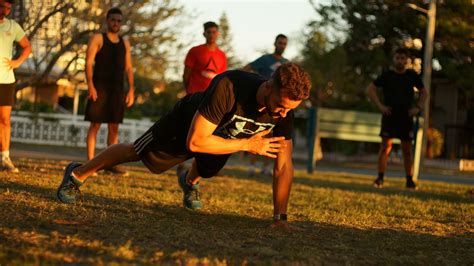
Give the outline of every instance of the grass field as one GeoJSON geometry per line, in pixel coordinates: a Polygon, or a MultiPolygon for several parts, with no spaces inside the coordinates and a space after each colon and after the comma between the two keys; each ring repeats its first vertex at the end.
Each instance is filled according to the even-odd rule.
{"type": "Polygon", "coordinates": [[[346,265],[387,264],[474,265],[474,196],[465,193],[473,187],[441,183],[422,182],[419,191],[405,191],[402,179],[388,179],[386,188],[379,190],[371,187],[372,177],[339,173],[310,175],[297,171],[289,208],[289,219],[303,230],[291,232],[269,228],[272,213],[271,178],[262,176],[248,177],[243,167],[228,167],[217,177],[201,183],[204,210],[197,212],[187,211],[181,207],[181,194],[173,171],[154,176],[141,166],[130,166],[131,176],[124,178],[102,175],[90,178],[83,187],[84,203],[72,206],[61,204],[54,197],[66,162],[22,159],[18,161],[22,174],[0,174],[0,265],[111,264],[185,264],[212,265],[217,264],[346,265]]]}

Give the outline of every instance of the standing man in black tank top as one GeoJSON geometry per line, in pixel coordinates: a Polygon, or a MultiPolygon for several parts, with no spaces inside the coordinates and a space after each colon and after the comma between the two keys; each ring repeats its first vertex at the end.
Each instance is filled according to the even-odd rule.
{"type": "MultiPolygon", "coordinates": [[[[122,12],[117,8],[111,8],[107,13],[106,17],[107,25],[107,33],[95,33],[90,39],[87,51],[86,66],[86,73],[89,95],[85,116],[85,120],[91,122],[87,137],[87,156],[89,161],[94,157],[97,133],[102,123],[108,123],[108,145],[118,144],[118,128],[123,119],[125,106],[130,107],[134,101],[134,86],[133,71],[131,59],[130,44],[128,40],[121,37],[119,34],[122,18],[122,12]],[[128,94],[124,89],[124,77],[125,73],[127,76],[129,87],[128,94]]],[[[116,168],[105,169],[114,174],[127,175],[127,172],[115,167],[116,168]]]]}

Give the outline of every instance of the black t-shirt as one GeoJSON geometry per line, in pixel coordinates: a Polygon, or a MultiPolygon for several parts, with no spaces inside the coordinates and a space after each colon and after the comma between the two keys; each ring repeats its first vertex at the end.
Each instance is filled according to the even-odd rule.
{"type": "Polygon", "coordinates": [[[373,82],[375,86],[382,88],[383,94],[384,104],[392,108],[393,111],[405,112],[412,107],[414,99],[414,91],[413,87],[416,87],[418,89],[422,89],[424,86],[420,78],[416,72],[408,68],[404,73],[398,73],[392,70],[384,72],[373,82]]]}
{"type": "Polygon", "coordinates": [[[291,139],[291,134],[293,129],[294,111],[290,111],[285,118],[273,118],[267,112],[261,113],[258,110],[258,106],[256,98],[256,94],[259,87],[265,80],[257,74],[236,70],[222,73],[214,78],[206,91],[192,94],[186,96],[175,105],[173,109],[160,120],[154,130],[153,134],[155,139],[160,143],[158,147],[174,154],[184,152],[186,152],[186,141],[189,129],[196,110],[209,121],[218,126],[213,134],[225,138],[238,139],[250,137],[257,133],[271,128],[274,136],[283,136],[287,139],[291,139]]]}

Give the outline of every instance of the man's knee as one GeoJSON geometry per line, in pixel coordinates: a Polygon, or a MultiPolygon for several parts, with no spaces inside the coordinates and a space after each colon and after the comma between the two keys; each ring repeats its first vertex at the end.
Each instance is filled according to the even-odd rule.
{"type": "Polygon", "coordinates": [[[90,131],[94,131],[96,132],[100,129],[101,123],[91,123],[89,129],[90,131]]]}

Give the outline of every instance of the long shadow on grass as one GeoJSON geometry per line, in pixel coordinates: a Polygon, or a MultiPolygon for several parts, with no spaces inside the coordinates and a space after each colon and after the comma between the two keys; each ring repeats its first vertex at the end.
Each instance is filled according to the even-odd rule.
{"type": "MultiPolygon", "coordinates": [[[[399,189],[395,188],[391,188],[377,189],[373,187],[371,181],[366,184],[340,182],[336,180],[310,179],[310,178],[299,176],[295,176],[294,182],[297,183],[315,187],[344,190],[353,192],[374,193],[388,196],[395,195],[403,195],[409,197],[413,197],[424,201],[433,199],[455,203],[474,203],[473,199],[466,196],[459,195],[454,193],[447,193],[423,191],[423,190],[414,191],[406,190],[403,186],[399,189]]],[[[227,175],[234,176],[240,179],[247,179],[264,183],[271,185],[272,181],[272,178],[264,176],[258,175],[254,177],[250,177],[246,171],[235,169],[228,169],[228,168],[223,171],[227,175]]],[[[350,180],[350,178],[342,178],[345,179],[350,180]]]]}
{"type": "MultiPolygon", "coordinates": [[[[310,222],[294,222],[303,229],[297,232],[277,231],[268,227],[270,221],[238,214],[226,213],[217,214],[187,211],[178,206],[163,205],[158,202],[151,204],[145,204],[128,199],[113,199],[91,194],[85,195],[85,202],[77,205],[66,205],[58,203],[54,198],[55,190],[31,185],[0,181],[0,187],[7,189],[12,193],[25,192],[40,198],[39,202],[28,203],[9,201],[0,202],[2,211],[1,230],[9,229],[24,232],[36,232],[50,237],[32,241],[28,238],[15,238],[8,235],[0,236],[0,247],[7,250],[5,259],[12,258],[24,258],[23,254],[36,249],[49,254],[73,254],[76,262],[82,263],[94,261],[126,263],[185,263],[189,257],[206,258],[213,262],[214,260],[225,261],[230,264],[261,263],[270,264],[274,263],[283,264],[299,262],[310,264],[332,263],[345,264],[352,262],[359,264],[426,264],[430,263],[443,264],[471,264],[474,260],[474,238],[470,235],[447,237],[384,229],[367,230],[310,222]],[[79,221],[79,224],[57,224],[56,220],[71,221],[79,221]],[[85,245],[98,240],[100,245],[85,245]],[[82,242],[73,241],[78,237],[82,242]],[[50,204],[50,208],[43,207],[50,204]]],[[[61,264],[61,257],[48,257],[61,264]]],[[[36,261],[46,260],[40,254],[36,261]]]]}

